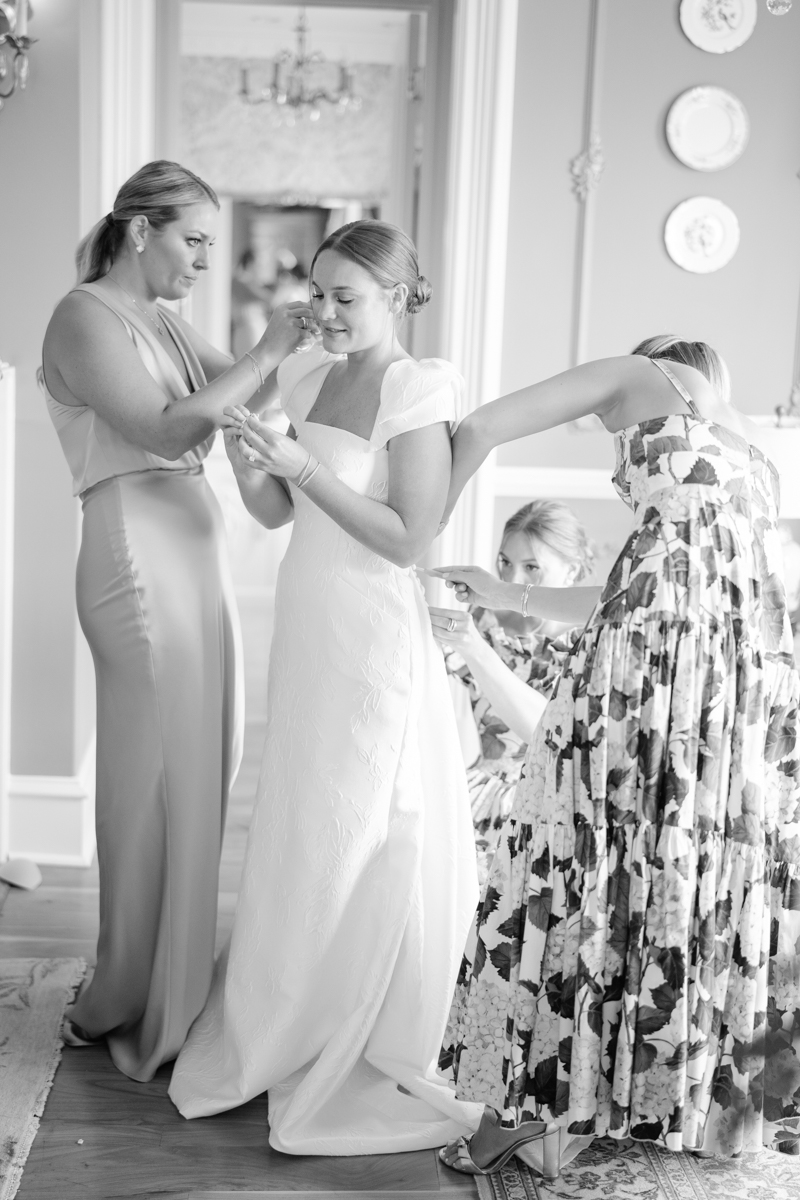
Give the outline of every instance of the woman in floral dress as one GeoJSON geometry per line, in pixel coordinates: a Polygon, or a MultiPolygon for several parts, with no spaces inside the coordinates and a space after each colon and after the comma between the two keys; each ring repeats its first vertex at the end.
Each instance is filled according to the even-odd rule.
{"type": "MultiPolygon", "coordinates": [[[[568,652],[581,630],[570,630],[561,622],[482,608],[468,612],[431,607],[432,631],[444,650],[447,671],[468,690],[480,749],[467,774],[477,854],[479,883],[483,888],[503,824],[509,815],[532,733],[542,714],[568,652]]],[[[497,559],[497,574],[502,581],[562,588],[581,581],[592,572],[593,552],[586,532],[569,506],[559,501],[537,500],[522,506],[505,524],[497,559]]]]}
{"type": "Polygon", "coordinates": [[[673,1150],[701,1150],[725,1157],[766,1146],[797,1154],[800,1131],[800,764],[798,760],[798,684],[780,569],[777,472],[752,441],[756,430],[727,403],[725,366],[706,345],[664,338],[642,343],[631,357],[593,362],[483,407],[462,423],[456,436],[450,505],[491,447],[595,411],[617,441],[616,488],[635,513],[635,526],[603,589],[531,590],[502,584],[474,568],[445,570],[459,599],[574,621],[589,616],[534,737],[479,911],[476,952],[456,1033],[455,1071],[458,1098],[484,1102],[486,1114],[476,1135],[448,1146],[442,1156],[456,1170],[489,1170],[514,1149],[550,1175],[593,1135],[649,1141],[673,1150]],[[545,1133],[545,1161],[528,1153],[545,1133]]]}

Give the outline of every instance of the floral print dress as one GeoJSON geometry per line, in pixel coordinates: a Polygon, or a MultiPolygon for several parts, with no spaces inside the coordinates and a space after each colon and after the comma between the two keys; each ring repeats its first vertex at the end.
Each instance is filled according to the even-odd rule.
{"type": "Polygon", "coordinates": [[[701,1149],[725,1156],[766,1146],[797,1154],[800,1143],[800,763],[798,759],[798,685],[779,563],[777,473],[759,450],[727,429],[700,418],[686,393],[692,412],[649,420],[617,433],[616,489],[634,510],[636,523],[537,728],[484,893],[457,998],[450,1046],[458,1096],[496,1107],[507,1126],[535,1117],[556,1121],[569,1133],[653,1141],[671,1150],[701,1149]]]}
{"type": "MultiPolygon", "coordinates": [[[[480,745],[480,754],[466,771],[475,837],[479,883],[483,889],[502,828],[511,810],[515,791],[523,769],[528,747],[495,712],[463,658],[455,651],[445,655],[447,672],[467,687],[480,745]]],[[[506,631],[494,613],[488,609],[474,608],[472,614],[477,630],[507,667],[527,685],[549,698],[562,669],[566,657],[581,630],[565,630],[555,638],[532,634],[516,634],[506,631]]]]}

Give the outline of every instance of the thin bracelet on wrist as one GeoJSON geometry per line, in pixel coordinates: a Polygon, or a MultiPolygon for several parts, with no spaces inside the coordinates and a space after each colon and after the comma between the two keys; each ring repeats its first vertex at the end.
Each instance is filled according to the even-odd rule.
{"type": "Polygon", "coordinates": [[[306,462],[297,477],[293,481],[297,487],[302,487],[305,482],[307,473],[309,473],[310,467],[313,460],[313,457],[309,451],[306,462]]]}
{"type": "Polygon", "coordinates": [[[251,361],[254,370],[259,380],[259,388],[263,388],[265,382],[261,368],[255,356],[246,351],[244,357],[247,357],[251,361]]]}
{"type": "Polygon", "coordinates": [[[524,618],[528,618],[527,605],[530,591],[534,585],[532,584],[528,584],[524,586],[521,605],[521,614],[524,618]]]}
{"type": "MultiPolygon", "coordinates": [[[[300,489],[305,488],[321,465],[320,462],[315,460],[312,469],[296,484],[300,489]]],[[[309,456],[310,460],[311,456],[309,456]]]]}

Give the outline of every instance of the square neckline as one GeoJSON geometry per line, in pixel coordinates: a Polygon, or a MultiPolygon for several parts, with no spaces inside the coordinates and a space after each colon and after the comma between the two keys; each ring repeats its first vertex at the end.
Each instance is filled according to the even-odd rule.
{"type": "MultiPolygon", "coordinates": [[[[399,362],[406,361],[405,359],[398,359],[388,363],[381,381],[379,399],[379,405],[369,438],[364,438],[360,435],[341,427],[320,422],[312,421],[305,417],[301,418],[302,424],[325,429],[331,429],[354,438],[371,447],[384,399],[384,388],[389,371],[399,362]]],[[[326,368],[307,411],[311,412],[319,397],[320,392],[330,370],[336,364],[346,359],[346,355],[331,356],[332,361],[319,365],[315,370],[326,368]]],[[[408,356],[411,361],[417,361],[408,356]]],[[[386,446],[379,448],[385,450],[386,446]]]]}

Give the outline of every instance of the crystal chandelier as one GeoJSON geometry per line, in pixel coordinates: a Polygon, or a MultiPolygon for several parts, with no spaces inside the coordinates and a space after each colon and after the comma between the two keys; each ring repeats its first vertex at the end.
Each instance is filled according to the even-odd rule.
{"type": "Polygon", "coordinates": [[[273,72],[271,85],[257,93],[250,92],[249,68],[242,68],[239,95],[245,103],[253,105],[268,103],[274,106],[274,112],[280,122],[281,118],[289,125],[298,117],[316,121],[320,118],[323,104],[328,104],[341,114],[346,110],[357,111],[361,106],[361,100],[354,90],[354,71],[344,63],[339,64],[339,88],[334,92],[314,86],[310,77],[316,66],[327,61],[320,52],[308,53],[307,44],[309,29],[305,8],[299,10],[298,23],[295,29],[298,44],[294,52],[284,49],[273,60],[273,72]]]}
{"type": "Polygon", "coordinates": [[[0,110],[5,102],[18,89],[23,90],[26,86],[29,72],[28,51],[35,40],[28,36],[28,20],[33,14],[28,0],[1,0],[0,5],[0,110]]]}

